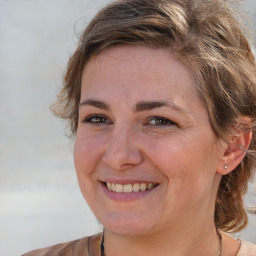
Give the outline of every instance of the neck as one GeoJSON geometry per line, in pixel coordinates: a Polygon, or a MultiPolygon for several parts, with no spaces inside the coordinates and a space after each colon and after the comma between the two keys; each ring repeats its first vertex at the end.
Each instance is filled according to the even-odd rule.
{"type": "Polygon", "coordinates": [[[219,256],[220,246],[220,241],[214,225],[211,227],[202,227],[195,230],[189,227],[177,230],[173,229],[172,231],[157,233],[145,236],[142,235],[138,236],[134,236],[118,235],[106,230],[104,234],[105,238],[105,255],[117,256],[118,255],[126,256],[131,255],[158,255],[167,256],[171,255],[182,256],[219,256]]]}

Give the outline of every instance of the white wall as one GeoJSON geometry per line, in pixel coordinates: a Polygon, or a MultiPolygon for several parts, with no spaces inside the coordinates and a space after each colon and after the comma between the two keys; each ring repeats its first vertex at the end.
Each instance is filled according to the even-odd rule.
{"type": "MultiPolygon", "coordinates": [[[[65,136],[63,123],[52,116],[48,108],[50,104],[54,102],[57,88],[61,86],[62,78],[68,58],[75,48],[76,38],[74,31],[75,22],[78,28],[85,24],[92,16],[108,0],[0,0],[0,132],[0,255],[9,256],[15,256],[32,249],[77,238],[97,232],[100,228],[81,196],[76,179],[72,157],[72,143],[65,136]]],[[[250,227],[242,236],[256,243],[256,220],[254,216],[250,223],[250,227]]]]}

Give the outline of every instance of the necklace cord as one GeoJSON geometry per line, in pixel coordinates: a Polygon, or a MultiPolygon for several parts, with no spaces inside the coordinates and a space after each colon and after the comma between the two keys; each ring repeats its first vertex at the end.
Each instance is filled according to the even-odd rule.
{"type": "Polygon", "coordinates": [[[101,256],[105,256],[104,243],[104,229],[103,231],[102,238],[100,247],[101,251],[101,256]]]}

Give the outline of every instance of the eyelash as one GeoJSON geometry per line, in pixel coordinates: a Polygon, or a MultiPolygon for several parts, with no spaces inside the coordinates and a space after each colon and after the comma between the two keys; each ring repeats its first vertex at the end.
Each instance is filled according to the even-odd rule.
{"type": "MultiPolygon", "coordinates": [[[[156,126],[168,126],[175,125],[176,123],[166,118],[158,116],[153,116],[155,117],[151,117],[145,124],[145,125],[156,126]],[[154,121],[154,124],[150,123],[153,121],[154,121]]],[[[112,122],[108,120],[108,118],[103,115],[92,115],[86,118],[85,118],[83,122],[88,123],[92,125],[97,125],[112,124],[112,122]],[[94,122],[93,120],[94,118],[94,122]]]]}
{"type": "Polygon", "coordinates": [[[88,123],[92,125],[97,125],[95,126],[100,125],[107,124],[111,124],[113,123],[109,121],[108,118],[103,115],[92,115],[90,116],[85,118],[83,122],[88,123]],[[94,121],[92,120],[95,119],[94,121]]]}
{"type": "Polygon", "coordinates": [[[148,125],[157,126],[168,126],[175,125],[175,122],[172,121],[166,118],[158,116],[154,116],[156,117],[151,117],[149,121],[147,123],[148,125]],[[152,121],[155,120],[155,123],[155,124],[149,123],[152,121]],[[158,122],[160,123],[156,124],[158,122]]]}

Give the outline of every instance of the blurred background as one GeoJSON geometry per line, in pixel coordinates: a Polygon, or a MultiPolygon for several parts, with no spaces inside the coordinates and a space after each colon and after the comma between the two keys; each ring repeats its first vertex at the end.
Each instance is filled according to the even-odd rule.
{"type": "MultiPolygon", "coordinates": [[[[76,46],[77,39],[76,32],[86,25],[99,8],[103,7],[109,1],[105,0],[0,0],[0,132],[0,255],[7,256],[17,256],[29,250],[75,239],[98,232],[101,228],[93,216],[80,193],[75,174],[72,157],[73,143],[65,135],[65,124],[53,116],[48,107],[54,102],[56,94],[62,83],[62,79],[68,59],[76,46]]],[[[256,216],[250,216],[249,227],[237,236],[256,243],[256,216]]],[[[256,26],[255,14],[256,4],[254,0],[248,0],[248,10],[256,26]]],[[[249,205],[256,204],[255,193],[255,185],[252,186],[246,200],[249,205]]]]}

